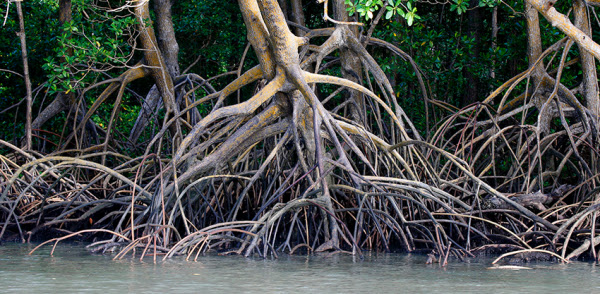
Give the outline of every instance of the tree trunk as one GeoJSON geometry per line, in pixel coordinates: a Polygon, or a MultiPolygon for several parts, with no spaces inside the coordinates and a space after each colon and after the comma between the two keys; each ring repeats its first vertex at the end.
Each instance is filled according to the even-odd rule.
{"type": "MultiPolygon", "coordinates": [[[[59,21],[61,25],[63,25],[68,22],[72,21],[72,4],[71,0],[59,0],[59,21]]],[[[72,56],[73,52],[73,48],[67,48],[67,54],[68,56],[72,56]]],[[[64,33],[70,34],[70,32],[66,32],[64,33]]],[[[64,44],[60,44],[61,46],[64,44]]]]}
{"type": "Polygon", "coordinates": [[[172,79],[175,79],[180,74],[180,70],[178,60],[179,46],[175,37],[174,26],[173,27],[171,8],[172,4],[172,0],[154,0],[154,10],[156,14],[156,23],[155,27],[157,35],[158,45],[164,59],[168,71],[172,79]]]}
{"type": "Polygon", "coordinates": [[[480,90],[480,83],[479,79],[474,71],[478,61],[481,49],[480,40],[481,31],[482,19],[480,10],[476,1],[471,1],[471,8],[467,13],[468,24],[467,29],[467,34],[469,38],[474,39],[471,49],[468,53],[469,57],[469,61],[465,64],[467,65],[463,70],[466,78],[465,91],[463,94],[461,104],[463,106],[469,105],[478,100],[480,90]]]}
{"type": "Polygon", "coordinates": [[[16,4],[19,21],[19,26],[20,30],[18,34],[20,39],[23,67],[23,73],[26,89],[26,107],[25,144],[25,149],[30,150],[32,147],[32,88],[29,73],[27,50],[26,42],[26,38],[24,26],[24,20],[21,3],[21,0],[17,0],[16,4]]]}
{"type": "MultiPolygon", "coordinates": [[[[362,68],[360,58],[353,52],[346,47],[342,47],[340,50],[340,57],[342,73],[343,78],[347,79],[358,84],[362,84],[362,68]]],[[[350,107],[351,117],[356,121],[364,121],[366,113],[366,108],[365,108],[363,95],[357,91],[349,89],[345,99],[349,99],[354,102],[350,107]]],[[[349,16],[346,8],[347,8],[344,0],[335,0],[333,3],[333,11],[334,19],[343,22],[349,22],[349,16]]],[[[357,38],[359,33],[357,26],[348,27],[357,38]]],[[[338,26],[347,26],[345,25],[335,24],[338,26]]]]}
{"type": "MultiPolygon", "coordinates": [[[[600,114],[600,105],[597,74],[594,57],[584,48],[578,44],[579,48],[583,77],[583,90],[588,109],[590,110],[593,118],[595,118],[595,124],[599,123],[598,118],[600,114]]],[[[575,26],[578,28],[589,37],[591,38],[592,33],[588,18],[587,9],[584,0],[575,0],[574,5],[575,26]]]]}
{"type": "Polygon", "coordinates": [[[264,78],[270,80],[274,78],[275,74],[275,68],[272,50],[268,43],[267,37],[268,35],[266,26],[261,16],[257,2],[254,0],[238,0],[238,3],[247,28],[247,36],[248,40],[251,44],[259,62],[264,78]]]}
{"type": "MultiPolygon", "coordinates": [[[[135,14],[138,19],[140,35],[139,37],[141,46],[144,52],[145,65],[149,67],[149,71],[157,86],[162,97],[168,115],[178,110],[177,104],[175,102],[175,97],[173,81],[162,53],[160,49],[157,45],[157,41],[151,21],[147,27],[146,23],[150,21],[148,2],[145,2],[144,4],[136,6],[135,10],[135,14]]],[[[167,21],[161,19],[161,23],[166,23],[167,21]]],[[[173,58],[176,58],[176,55],[169,55],[173,58]]],[[[174,48],[168,48],[172,50],[174,48]]]]}
{"type": "Polygon", "coordinates": [[[600,44],[597,43],[590,38],[573,24],[566,15],[560,13],[555,9],[553,0],[526,0],[528,3],[541,13],[550,23],[568,36],[572,40],[592,54],[596,59],[600,60],[600,44]]]}
{"type": "MultiPolygon", "coordinates": [[[[303,9],[302,0],[291,0],[291,8],[292,6],[291,13],[291,20],[297,24],[303,26],[305,26],[305,19],[303,9]]],[[[305,32],[301,29],[300,28],[296,28],[294,33],[298,36],[304,36],[305,32]]]]}
{"type": "MultiPolygon", "coordinates": [[[[544,87],[541,86],[545,75],[547,74],[545,70],[543,60],[538,60],[542,54],[542,45],[538,11],[526,1],[525,3],[525,12],[527,24],[527,32],[528,40],[527,55],[529,64],[529,68],[533,68],[531,75],[533,83],[529,86],[528,93],[532,93],[532,100],[538,110],[541,110],[545,102],[544,87]]],[[[543,119],[538,127],[544,130],[548,129],[549,119],[543,119]]]]}
{"type": "Polygon", "coordinates": [[[278,0],[279,5],[282,10],[283,13],[286,17],[286,19],[289,19],[290,14],[288,6],[288,1],[286,0],[278,0]]]}
{"type": "MultiPolygon", "coordinates": [[[[497,47],[498,29],[498,6],[494,6],[492,14],[492,19],[491,23],[492,27],[492,51],[496,51],[497,47]]],[[[493,80],[496,76],[495,62],[493,59],[492,61],[492,67],[490,71],[490,76],[493,80]]]]}
{"type": "MultiPolygon", "coordinates": [[[[75,107],[75,92],[66,93],[61,91],[55,98],[41,113],[37,115],[35,119],[32,123],[32,129],[40,129],[44,123],[59,113],[71,107],[75,107]]],[[[71,0],[59,0],[59,23],[62,25],[72,20],[72,4],[71,0]]],[[[70,47],[66,49],[67,56],[73,56],[73,49],[70,47]]],[[[60,56],[60,62],[62,63],[66,62],[65,56],[60,56]]],[[[70,34],[70,32],[65,31],[62,33],[70,34]]],[[[60,46],[64,46],[64,44],[60,44],[60,46]]]]}

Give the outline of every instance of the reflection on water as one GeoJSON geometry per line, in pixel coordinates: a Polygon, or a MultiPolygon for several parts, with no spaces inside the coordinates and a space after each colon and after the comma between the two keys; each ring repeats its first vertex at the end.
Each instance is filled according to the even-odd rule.
{"type": "Polygon", "coordinates": [[[600,293],[600,276],[595,265],[588,263],[559,264],[539,263],[527,264],[532,270],[490,270],[491,260],[466,263],[455,262],[442,269],[437,265],[425,265],[425,257],[417,255],[385,254],[367,255],[364,260],[357,260],[350,256],[338,255],[327,258],[316,256],[283,256],[275,260],[251,259],[235,256],[208,256],[200,258],[198,262],[187,262],[181,257],[154,264],[151,257],[144,261],[133,259],[113,261],[110,256],[89,254],[81,245],[59,244],[54,256],[49,256],[50,246],[45,247],[31,255],[27,255],[32,245],[6,244],[0,247],[0,292],[70,293],[75,292],[114,292],[218,293],[236,291],[246,293],[297,292],[346,293],[350,292],[395,293],[463,293],[467,292],[484,293],[600,293]]]}

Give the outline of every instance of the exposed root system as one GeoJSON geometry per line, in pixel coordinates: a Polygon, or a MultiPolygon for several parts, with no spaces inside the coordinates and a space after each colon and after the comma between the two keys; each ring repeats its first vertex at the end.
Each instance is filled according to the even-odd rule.
{"type": "MultiPolygon", "coordinates": [[[[120,97],[126,84],[144,74],[154,77],[167,114],[160,129],[143,145],[144,155],[132,159],[115,151],[121,146],[135,146],[142,126],[132,131],[131,142],[120,142],[107,131],[102,144],[85,147],[85,123],[78,124],[60,149],[44,155],[0,141],[7,155],[0,155],[0,239],[30,240],[58,235],[56,242],[73,236],[96,237],[90,248],[98,252],[117,251],[116,259],[133,252],[156,256],[186,255],[191,260],[212,249],[224,253],[262,256],[344,250],[360,256],[363,250],[429,251],[443,264],[451,257],[460,258],[486,251],[545,254],[563,262],[584,255],[596,258],[598,197],[598,113],[579,102],[568,88],[560,84],[560,74],[572,42],[567,38],[537,55],[529,70],[506,82],[484,101],[453,112],[435,123],[430,135],[423,139],[400,106],[388,79],[363,44],[380,46],[411,63],[417,75],[425,102],[437,112],[447,114],[443,103],[429,98],[422,75],[410,57],[395,46],[376,39],[356,36],[345,23],[332,28],[306,31],[302,38],[293,35],[274,0],[239,0],[250,40],[260,62],[221,90],[197,99],[194,93],[201,87],[213,89],[200,77],[185,74],[175,83],[161,70],[163,60],[150,50],[142,63],[153,66],[153,70],[133,68],[111,84],[83,118],[84,123],[104,100],[116,91],[120,97]],[[364,73],[362,84],[351,79],[323,74],[322,69],[335,66],[334,53],[341,50],[356,57],[364,73]],[[559,53],[564,54],[551,77],[539,63],[545,55],[559,53]],[[236,104],[227,97],[252,84],[258,88],[253,96],[236,104]],[[355,98],[334,106],[330,99],[350,91],[355,98]],[[337,87],[326,97],[317,97],[319,84],[337,87]],[[214,106],[209,114],[201,118],[195,107],[202,103],[214,106]],[[512,93],[525,85],[525,93],[512,93]]],[[[135,9],[143,17],[147,3],[135,9]]],[[[140,126],[147,124],[140,113],[140,126]]],[[[154,35],[147,34],[149,45],[154,35]]]]}

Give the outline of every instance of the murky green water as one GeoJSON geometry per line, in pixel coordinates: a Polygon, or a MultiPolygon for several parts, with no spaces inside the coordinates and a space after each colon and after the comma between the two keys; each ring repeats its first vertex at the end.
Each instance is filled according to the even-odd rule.
{"type": "Polygon", "coordinates": [[[338,255],[327,258],[316,256],[284,256],[274,260],[250,259],[234,256],[205,256],[198,262],[186,262],[182,257],[154,264],[151,258],[144,261],[132,259],[113,261],[110,256],[89,254],[83,246],[60,244],[53,257],[49,255],[50,246],[28,255],[31,245],[6,244],[0,247],[0,292],[15,293],[79,293],[86,292],[123,293],[127,292],[146,293],[282,293],[293,292],[316,293],[494,293],[600,293],[600,272],[597,266],[587,263],[575,263],[567,265],[544,263],[527,264],[533,270],[511,270],[489,269],[491,259],[468,263],[451,263],[445,268],[425,264],[425,257],[417,255],[381,254],[368,256],[362,261],[349,256],[338,255]]]}

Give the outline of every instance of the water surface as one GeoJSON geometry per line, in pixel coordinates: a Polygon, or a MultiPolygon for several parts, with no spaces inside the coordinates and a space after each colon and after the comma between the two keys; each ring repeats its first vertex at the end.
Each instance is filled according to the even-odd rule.
{"type": "Polygon", "coordinates": [[[492,260],[482,259],[468,263],[453,262],[443,269],[438,265],[426,265],[424,256],[411,254],[370,254],[361,260],[345,255],[336,255],[332,257],[314,256],[281,256],[277,259],[254,259],[235,256],[203,256],[196,262],[187,261],[183,258],[175,258],[154,264],[152,258],[142,260],[130,258],[114,261],[110,255],[91,255],[82,245],[59,244],[53,256],[48,255],[52,246],[43,247],[32,255],[27,255],[33,245],[5,244],[0,247],[0,292],[69,293],[101,292],[110,293],[136,292],[141,293],[286,293],[293,292],[316,293],[549,293],[600,293],[600,273],[596,265],[589,263],[574,263],[566,265],[551,263],[538,263],[526,264],[532,270],[511,270],[489,269],[492,260]]]}

